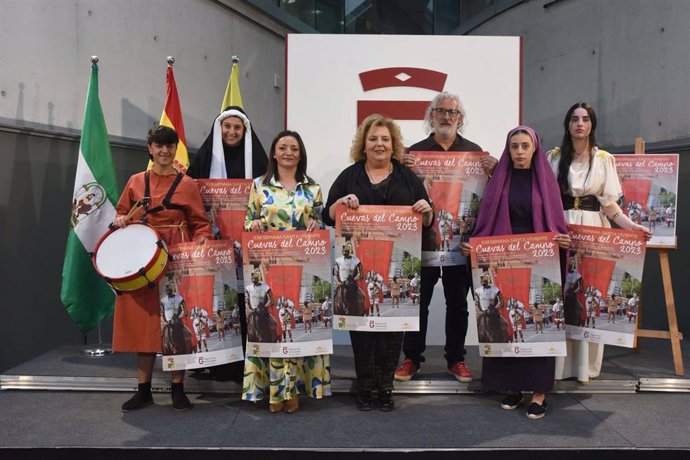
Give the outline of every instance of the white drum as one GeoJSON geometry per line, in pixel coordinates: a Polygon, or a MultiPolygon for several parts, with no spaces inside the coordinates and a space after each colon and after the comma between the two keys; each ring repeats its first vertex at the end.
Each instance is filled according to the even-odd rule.
{"type": "Polygon", "coordinates": [[[100,239],[95,248],[93,258],[93,262],[97,271],[114,290],[129,292],[148,286],[153,287],[156,281],[164,272],[168,262],[168,249],[156,230],[145,224],[134,223],[108,232],[100,239]]]}

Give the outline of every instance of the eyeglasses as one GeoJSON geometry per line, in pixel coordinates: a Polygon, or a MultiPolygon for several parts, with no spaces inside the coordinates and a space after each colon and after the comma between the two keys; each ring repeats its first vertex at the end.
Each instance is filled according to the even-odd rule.
{"type": "Polygon", "coordinates": [[[454,109],[435,108],[431,109],[431,111],[436,113],[441,116],[446,115],[447,115],[452,118],[457,116],[461,114],[460,110],[454,109]]]}

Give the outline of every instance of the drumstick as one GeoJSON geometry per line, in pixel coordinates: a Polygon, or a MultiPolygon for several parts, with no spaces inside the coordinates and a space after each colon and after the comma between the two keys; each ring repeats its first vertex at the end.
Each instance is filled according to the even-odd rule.
{"type": "Polygon", "coordinates": [[[138,200],[133,206],[125,217],[125,222],[129,221],[136,212],[140,210],[143,206],[142,200],[138,200]]]}

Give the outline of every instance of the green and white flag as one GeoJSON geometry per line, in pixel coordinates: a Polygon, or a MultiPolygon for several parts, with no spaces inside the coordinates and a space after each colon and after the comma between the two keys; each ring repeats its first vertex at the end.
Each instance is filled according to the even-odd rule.
{"type": "Polygon", "coordinates": [[[67,310],[82,332],[92,329],[113,313],[114,307],[114,293],[97,273],[91,261],[91,254],[100,237],[105,234],[116,213],[115,208],[119,195],[105,122],[99,99],[98,82],[98,65],[93,63],[86,102],[75,182],[69,231],[62,276],[61,299],[67,310]]]}

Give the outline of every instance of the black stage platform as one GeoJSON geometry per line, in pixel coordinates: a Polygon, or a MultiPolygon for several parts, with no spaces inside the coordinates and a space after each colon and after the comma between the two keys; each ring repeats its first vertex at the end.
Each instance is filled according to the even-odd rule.
{"type": "MultiPolygon", "coordinates": [[[[549,412],[543,420],[533,421],[525,417],[524,407],[510,413],[499,408],[500,395],[484,394],[478,382],[459,384],[445,373],[441,347],[430,347],[422,374],[412,382],[396,385],[396,410],[390,413],[357,411],[349,391],[353,376],[351,352],[348,346],[337,347],[332,362],[334,396],[316,402],[302,396],[300,410],[294,414],[270,414],[265,404],[246,403],[239,399],[240,386],[233,382],[212,382],[207,373],[187,379],[185,385],[195,406],[191,412],[177,413],[171,409],[167,376],[158,371],[154,377],[155,405],[123,415],[118,408],[136,385],[133,355],[112,355],[102,358],[84,358],[76,347],[62,347],[9,370],[0,379],[0,459],[19,458],[167,459],[238,458],[261,458],[290,459],[393,458],[532,459],[690,459],[690,396],[690,380],[675,377],[669,342],[642,340],[640,352],[607,346],[602,376],[586,386],[570,381],[558,382],[555,393],[549,396],[549,412]]],[[[468,363],[478,377],[481,363],[475,347],[469,347],[468,363]]]]}

